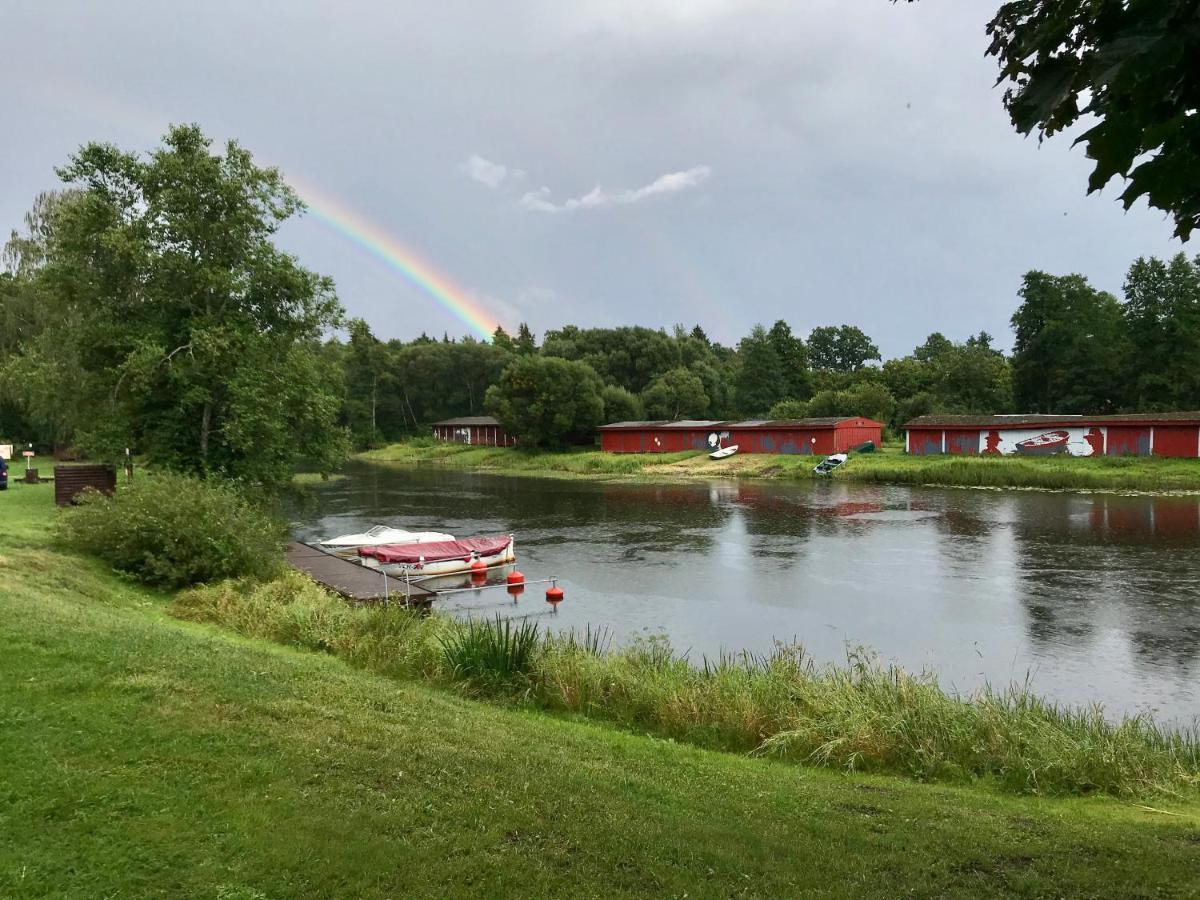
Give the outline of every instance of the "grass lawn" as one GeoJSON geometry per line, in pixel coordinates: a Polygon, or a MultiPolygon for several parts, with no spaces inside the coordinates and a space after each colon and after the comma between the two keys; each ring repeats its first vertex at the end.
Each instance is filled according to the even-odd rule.
{"type": "MultiPolygon", "coordinates": [[[[1024,457],[910,456],[894,445],[873,453],[852,455],[850,462],[832,475],[835,480],[881,483],[1115,491],[1200,491],[1200,460],[1126,457],[1024,457]]],[[[516,474],[601,478],[710,478],[733,477],[791,479],[813,479],[812,469],[819,457],[746,454],[714,462],[702,451],[665,454],[612,454],[596,450],[538,451],[422,442],[397,444],[360,454],[356,458],[368,461],[485,469],[516,474]]]]}
{"type": "Polygon", "coordinates": [[[96,563],[55,552],[46,541],[53,489],[21,485],[0,497],[0,769],[0,897],[169,897],[255,898],[357,896],[902,896],[1195,896],[1200,887],[1200,809],[1194,804],[1155,802],[1160,811],[1105,798],[1053,800],[1004,796],[984,789],[935,787],[898,779],[846,775],[711,752],[539,713],[499,708],[462,699],[452,693],[357,671],[332,656],[291,650],[173,619],[164,612],[168,598],[117,579],[96,563]]]}

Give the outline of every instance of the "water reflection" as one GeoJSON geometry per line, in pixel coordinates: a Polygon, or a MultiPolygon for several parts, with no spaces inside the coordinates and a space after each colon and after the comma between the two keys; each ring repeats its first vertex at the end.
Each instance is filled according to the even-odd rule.
{"type": "Polygon", "coordinates": [[[520,479],[440,470],[405,470],[362,466],[346,480],[318,487],[315,502],[295,509],[295,531],[303,539],[357,530],[379,521],[461,534],[514,532],[522,570],[531,578],[561,575],[568,600],[553,615],[533,588],[515,603],[501,591],[460,595],[443,603],[451,612],[544,616],[558,627],[608,626],[618,641],[647,633],[665,633],[679,649],[710,656],[724,649],[767,651],[775,639],[799,639],[819,658],[842,660],[847,645],[865,644],[911,669],[932,668],[950,686],[965,690],[1031,677],[1038,690],[1066,703],[1101,702],[1115,711],[1146,710],[1183,722],[1200,714],[1195,682],[1200,631],[1200,500],[1189,498],[921,489],[823,482],[794,485],[727,482],[660,485],[520,479]]]}

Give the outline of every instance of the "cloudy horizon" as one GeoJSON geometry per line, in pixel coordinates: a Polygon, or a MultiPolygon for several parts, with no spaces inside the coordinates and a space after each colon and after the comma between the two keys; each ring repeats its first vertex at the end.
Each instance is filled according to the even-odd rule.
{"type": "MultiPolygon", "coordinates": [[[[1089,162],[1067,135],[1040,144],[1015,134],[1002,107],[984,28],[997,2],[922,3],[764,2],[451,3],[439,8],[355,0],[332,9],[315,1],[247,8],[229,0],[183,10],[143,1],[46,5],[17,0],[0,35],[0,56],[10,79],[10,138],[0,150],[0,229],[15,228],[39,191],[57,186],[53,171],[85,140],[108,140],[130,150],[149,150],[170,122],[198,122],[213,138],[235,137],[261,160],[331,197],[430,263],[509,329],[526,320],[537,334],[570,323],[582,326],[701,324],[714,338],[732,344],[755,324],[785,319],[797,333],[844,322],[862,327],[889,357],[906,353],[935,330],[957,339],[987,329],[1006,347],[1021,274],[1029,269],[1085,274],[1097,287],[1119,293],[1125,269],[1137,256],[1197,252],[1171,238],[1171,222],[1143,205],[1125,214],[1111,190],[1086,197],[1089,162]]],[[[313,215],[286,225],[279,241],[308,267],[333,277],[344,306],[383,338],[468,333],[465,321],[313,215]]]]}

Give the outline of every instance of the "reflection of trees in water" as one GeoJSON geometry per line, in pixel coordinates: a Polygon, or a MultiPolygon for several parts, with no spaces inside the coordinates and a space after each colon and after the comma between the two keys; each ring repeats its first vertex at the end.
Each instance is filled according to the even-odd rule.
{"type": "Polygon", "coordinates": [[[1044,649],[1078,649],[1088,643],[1101,627],[1112,627],[1126,636],[1133,657],[1140,667],[1192,667],[1200,650],[1197,614],[1200,603],[1200,556],[1195,543],[1200,527],[1200,503],[1194,498],[1054,495],[1033,498],[1017,504],[1018,515],[1013,523],[1013,563],[1018,576],[1018,597],[1027,612],[1027,627],[1031,643],[1044,649]]]}

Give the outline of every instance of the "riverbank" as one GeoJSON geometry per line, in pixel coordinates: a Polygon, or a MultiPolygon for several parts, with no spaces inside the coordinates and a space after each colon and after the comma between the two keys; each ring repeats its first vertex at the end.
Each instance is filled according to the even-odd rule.
{"type": "MultiPolygon", "coordinates": [[[[871,454],[854,454],[849,462],[830,476],[835,480],[870,483],[1057,490],[1166,492],[1200,492],[1200,460],[1127,457],[1019,457],[911,456],[892,446],[871,454]]],[[[596,450],[528,451],[511,448],[478,447],[422,441],[395,444],[356,455],[358,460],[406,465],[435,465],[521,475],[607,479],[611,478],[686,479],[747,478],[806,480],[816,478],[811,469],[819,460],[809,456],[741,455],[714,462],[702,451],[665,454],[612,454],[596,450]]]]}
{"type": "Polygon", "coordinates": [[[0,895],[16,897],[172,894],[229,898],[421,895],[497,896],[792,895],[813,891],[837,896],[1186,895],[1200,866],[1200,806],[1191,801],[1122,802],[1114,799],[1013,797],[979,787],[939,787],[903,779],[834,773],[710,751],[526,710],[491,706],[412,682],[361,671],[334,657],[250,639],[169,616],[170,596],[132,586],[91,561],[60,552],[49,542],[53,508],[49,486],[18,487],[0,496],[0,637],[3,641],[0,755],[7,762],[6,791],[0,799],[0,895]]]}

